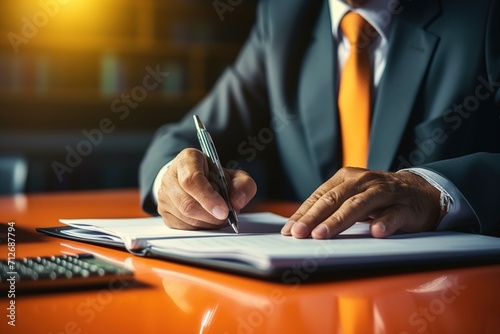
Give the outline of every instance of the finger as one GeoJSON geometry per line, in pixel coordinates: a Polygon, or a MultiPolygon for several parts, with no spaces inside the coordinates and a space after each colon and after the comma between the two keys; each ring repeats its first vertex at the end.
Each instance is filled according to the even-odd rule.
{"type": "Polygon", "coordinates": [[[306,238],[310,236],[313,229],[318,225],[326,220],[342,206],[345,201],[356,194],[357,189],[347,182],[344,182],[329,191],[318,199],[309,210],[302,215],[292,227],[290,232],[293,237],[298,238],[306,238]]]}
{"type": "Polygon", "coordinates": [[[225,225],[225,218],[221,219],[217,219],[210,213],[205,210],[197,200],[192,197],[187,193],[182,191],[178,192],[174,191],[169,191],[170,201],[174,204],[172,208],[170,208],[169,212],[188,223],[196,225],[201,221],[214,226],[215,227],[220,227],[225,225]]]}
{"type": "Polygon", "coordinates": [[[314,206],[323,195],[320,191],[315,192],[304,201],[294,214],[290,216],[290,217],[281,230],[281,234],[287,236],[292,236],[292,228],[294,231],[294,237],[304,238],[309,235],[309,229],[301,222],[299,225],[298,223],[314,206]]]}
{"type": "Polygon", "coordinates": [[[389,236],[393,234],[403,226],[404,222],[404,215],[400,206],[391,206],[382,212],[371,224],[370,229],[372,236],[376,238],[384,238],[389,236]]]}
{"type": "Polygon", "coordinates": [[[418,232],[430,229],[430,226],[419,216],[415,216],[415,213],[400,205],[395,205],[388,208],[372,222],[371,231],[372,236],[379,238],[384,238],[389,236],[400,230],[404,232],[418,232]]]}
{"type": "Polygon", "coordinates": [[[183,154],[183,159],[179,161],[179,166],[177,169],[177,177],[180,187],[200,205],[198,206],[190,202],[181,205],[184,209],[186,214],[190,217],[195,217],[201,213],[200,208],[209,213],[215,218],[219,220],[223,220],[227,218],[228,212],[228,208],[223,198],[214,188],[208,179],[209,173],[208,164],[204,154],[197,150],[189,150],[183,154]]]}
{"type": "MultiPolygon", "coordinates": [[[[302,204],[293,215],[290,216],[290,217],[281,230],[281,234],[291,236],[293,226],[312,210],[314,215],[317,211],[313,208],[321,199],[331,203],[330,210],[332,212],[341,204],[340,200],[341,196],[340,193],[346,190],[342,185],[342,181],[338,181],[333,178],[329,182],[325,183],[321,186],[308,198],[302,204]],[[338,189],[331,189],[336,187],[338,189]]],[[[307,234],[306,238],[309,234],[309,229],[298,225],[295,229],[296,235],[300,235],[307,234]]]]}
{"type": "Polygon", "coordinates": [[[229,177],[229,190],[231,199],[231,203],[236,211],[240,210],[245,207],[248,203],[255,195],[257,191],[257,186],[255,182],[248,173],[241,170],[225,170],[229,177]]]}
{"type": "Polygon", "coordinates": [[[171,166],[163,178],[162,185],[158,194],[158,211],[160,215],[164,216],[169,212],[178,219],[185,222],[191,223],[195,226],[199,226],[202,221],[213,225],[219,228],[225,222],[217,219],[203,208],[198,201],[191,196],[186,190],[194,186],[187,184],[181,184],[179,175],[184,175],[185,178],[193,174],[202,174],[208,171],[208,165],[203,154],[199,151],[194,149],[186,149],[179,154],[174,160],[171,166]]]}
{"type": "Polygon", "coordinates": [[[321,198],[327,194],[332,191],[332,189],[340,185],[342,182],[337,183],[332,180],[323,184],[309,196],[297,210],[289,219],[293,221],[297,221],[309,211],[321,198]]]}
{"type": "MultiPolygon", "coordinates": [[[[379,211],[381,207],[386,207],[392,203],[393,195],[382,193],[378,189],[370,188],[349,198],[339,207],[340,208],[311,231],[311,236],[315,239],[323,239],[330,238],[337,235],[357,222],[365,219],[375,212],[379,211]]],[[[311,222],[305,221],[306,224],[311,222]]]]}
{"type": "MultiPolygon", "coordinates": [[[[212,228],[224,226],[224,220],[218,220],[209,213],[205,211],[197,201],[188,194],[175,182],[170,182],[167,192],[165,187],[161,188],[159,194],[159,198],[158,213],[163,217],[169,214],[186,223],[192,225],[196,228],[212,228]]],[[[176,224],[176,226],[180,226],[180,224],[176,224]]]]}

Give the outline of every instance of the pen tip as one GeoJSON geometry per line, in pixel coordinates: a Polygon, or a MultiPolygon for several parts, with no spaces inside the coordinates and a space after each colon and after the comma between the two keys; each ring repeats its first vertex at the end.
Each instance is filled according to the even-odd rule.
{"type": "Polygon", "coordinates": [[[232,225],[231,223],[231,226],[237,235],[238,233],[239,235],[239,230],[237,225],[233,223],[232,225]]]}
{"type": "Polygon", "coordinates": [[[231,226],[237,235],[238,233],[239,235],[238,218],[236,213],[234,210],[230,210],[228,218],[228,221],[231,226]]]}

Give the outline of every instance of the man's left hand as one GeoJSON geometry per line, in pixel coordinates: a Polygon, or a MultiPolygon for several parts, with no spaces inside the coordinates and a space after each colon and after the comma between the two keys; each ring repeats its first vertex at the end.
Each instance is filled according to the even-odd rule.
{"type": "Polygon", "coordinates": [[[440,191],[421,177],[413,173],[406,171],[395,173],[376,171],[358,168],[347,167],[341,169],[313,193],[290,218],[282,229],[281,234],[301,238],[325,239],[334,237],[357,222],[367,222],[372,223],[370,229],[372,236],[379,238],[387,237],[398,230],[406,232],[417,232],[433,229],[438,222],[440,207],[439,203],[440,191]]]}

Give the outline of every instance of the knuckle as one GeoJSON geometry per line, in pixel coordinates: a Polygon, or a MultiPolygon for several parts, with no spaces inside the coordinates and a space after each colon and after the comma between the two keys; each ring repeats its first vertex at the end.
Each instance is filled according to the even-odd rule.
{"type": "Polygon", "coordinates": [[[195,158],[199,155],[200,151],[194,148],[187,148],[183,150],[179,153],[180,160],[181,159],[188,159],[195,158]]]}
{"type": "Polygon", "coordinates": [[[308,203],[312,204],[318,200],[323,196],[323,194],[318,192],[315,192],[311,194],[306,201],[308,203]]]}
{"type": "Polygon", "coordinates": [[[336,174],[341,175],[343,175],[349,172],[347,171],[350,170],[350,167],[341,167],[337,172],[336,174]]]}
{"type": "Polygon", "coordinates": [[[162,218],[166,226],[176,229],[189,230],[193,230],[210,227],[212,225],[198,218],[194,218],[199,214],[199,205],[194,199],[179,200],[180,205],[175,205],[169,202],[158,204],[157,211],[162,218]]]}
{"type": "Polygon", "coordinates": [[[304,202],[301,208],[305,209],[306,208],[312,207],[316,202],[322,198],[323,194],[322,194],[318,192],[315,192],[309,196],[304,202]]]}
{"type": "Polygon", "coordinates": [[[345,167],[342,169],[344,181],[349,183],[350,187],[356,192],[360,192],[372,186],[379,178],[378,173],[370,170],[360,168],[350,167],[345,167]]]}
{"type": "Polygon", "coordinates": [[[342,229],[342,227],[347,220],[345,215],[343,212],[339,211],[337,211],[329,217],[328,218],[325,222],[334,230],[342,229]]]}
{"type": "Polygon", "coordinates": [[[368,171],[367,169],[356,167],[344,166],[346,167],[343,167],[337,172],[340,173],[340,174],[350,176],[355,174],[357,175],[364,172],[368,171]]]}
{"type": "Polygon", "coordinates": [[[182,188],[185,189],[190,189],[194,186],[196,182],[196,178],[201,174],[200,172],[197,172],[193,173],[180,173],[178,176],[178,181],[182,188]]]}
{"type": "Polygon", "coordinates": [[[342,168],[338,170],[338,172],[334,175],[339,176],[343,179],[348,179],[354,172],[355,168],[351,167],[342,167],[342,168]]]}
{"type": "Polygon", "coordinates": [[[346,167],[343,167],[338,171],[343,174],[348,174],[353,172],[358,169],[356,167],[344,166],[346,167]]]}
{"type": "Polygon", "coordinates": [[[356,195],[351,197],[347,200],[349,201],[351,205],[358,207],[365,207],[369,204],[367,199],[364,196],[356,195]]]}
{"type": "Polygon", "coordinates": [[[334,206],[338,204],[340,200],[340,195],[336,192],[330,191],[320,197],[320,200],[324,202],[328,207],[334,206]]]}
{"type": "Polygon", "coordinates": [[[333,225],[331,226],[336,226],[340,225],[344,220],[345,222],[345,216],[343,212],[341,211],[336,211],[335,213],[331,215],[328,219],[329,224],[333,225]]]}
{"type": "Polygon", "coordinates": [[[400,191],[400,188],[397,182],[395,182],[392,180],[387,180],[385,184],[384,191],[384,192],[389,193],[394,193],[398,192],[399,189],[400,191]]]}
{"type": "Polygon", "coordinates": [[[251,187],[256,187],[256,183],[252,177],[247,173],[243,173],[241,177],[241,181],[244,186],[251,187]]]}
{"type": "Polygon", "coordinates": [[[372,181],[376,181],[380,180],[380,175],[376,172],[375,172],[368,170],[364,170],[360,172],[356,177],[359,184],[368,184],[374,182],[372,181]]]}
{"type": "Polygon", "coordinates": [[[320,213],[315,211],[310,210],[304,214],[301,218],[301,221],[307,224],[308,223],[317,222],[322,221],[320,213]]]}
{"type": "Polygon", "coordinates": [[[198,209],[198,204],[196,201],[192,200],[185,200],[180,203],[180,204],[178,209],[181,214],[186,217],[193,217],[197,211],[198,209]]]}
{"type": "Polygon", "coordinates": [[[192,148],[188,148],[183,150],[175,157],[173,161],[177,166],[178,169],[183,170],[192,170],[193,166],[198,166],[196,167],[197,169],[200,165],[199,161],[203,161],[199,158],[203,156],[203,153],[196,149],[192,148]]]}

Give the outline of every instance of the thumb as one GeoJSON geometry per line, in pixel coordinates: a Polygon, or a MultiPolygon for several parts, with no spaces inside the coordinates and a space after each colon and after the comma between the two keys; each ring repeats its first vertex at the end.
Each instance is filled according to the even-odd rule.
{"type": "Polygon", "coordinates": [[[402,219],[403,215],[400,210],[399,206],[392,206],[385,210],[373,220],[370,227],[370,231],[373,237],[378,238],[384,238],[389,236],[393,234],[402,227],[403,223],[402,219]]]}

